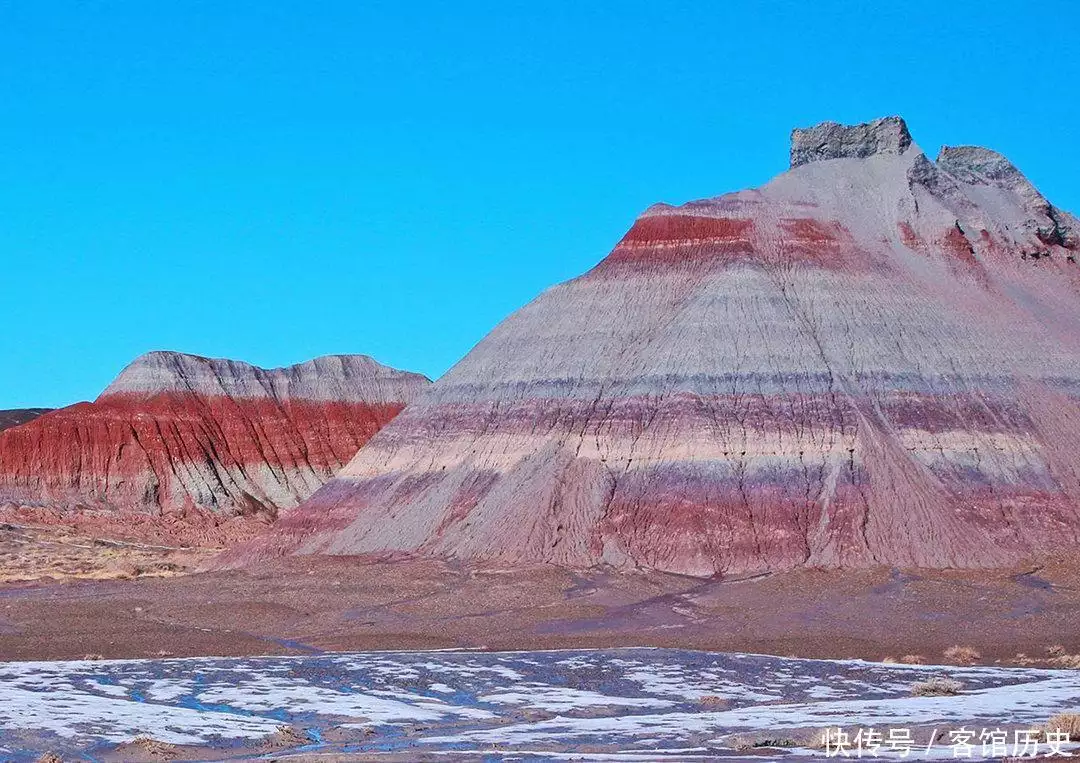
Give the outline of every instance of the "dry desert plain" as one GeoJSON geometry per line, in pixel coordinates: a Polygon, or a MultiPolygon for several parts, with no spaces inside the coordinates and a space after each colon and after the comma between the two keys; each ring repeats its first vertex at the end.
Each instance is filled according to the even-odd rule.
{"type": "Polygon", "coordinates": [[[1066,653],[1080,653],[1080,567],[1067,556],[1033,565],[993,571],[857,570],[804,570],[738,578],[698,578],[652,572],[574,571],[547,565],[508,570],[488,565],[428,559],[344,557],[293,557],[243,570],[195,572],[212,559],[212,550],[178,550],[76,537],[59,528],[15,528],[0,529],[0,660],[76,659],[89,654],[108,658],[297,654],[344,650],[463,648],[492,650],[656,646],[813,657],[877,659],[915,654],[936,662],[951,645],[973,646],[987,663],[1046,658],[1048,647],[1061,645],[1066,653]]]}

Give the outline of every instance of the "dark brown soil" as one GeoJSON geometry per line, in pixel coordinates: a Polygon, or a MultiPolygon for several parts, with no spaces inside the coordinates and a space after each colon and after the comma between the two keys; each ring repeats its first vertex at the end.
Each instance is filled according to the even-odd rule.
{"type": "Polygon", "coordinates": [[[6,429],[12,427],[28,422],[53,409],[46,408],[28,408],[26,409],[10,409],[0,410],[0,430],[6,429]]]}
{"type": "Polygon", "coordinates": [[[524,649],[650,645],[816,657],[859,657],[871,659],[920,655],[928,662],[943,661],[942,653],[954,644],[975,647],[982,662],[1011,661],[1020,653],[1045,660],[1049,646],[1060,645],[1067,654],[1080,654],[1080,566],[1062,563],[997,572],[861,571],[807,571],[742,580],[704,580],[657,574],[619,574],[544,568],[512,571],[427,560],[384,562],[344,557],[291,559],[255,569],[124,581],[10,584],[0,588],[0,660],[81,658],[90,653],[107,658],[273,654],[352,650],[457,648],[524,649]]]}

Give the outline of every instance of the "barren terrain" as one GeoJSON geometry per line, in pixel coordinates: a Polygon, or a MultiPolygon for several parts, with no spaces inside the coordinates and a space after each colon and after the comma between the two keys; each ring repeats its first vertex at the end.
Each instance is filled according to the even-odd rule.
{"type": "MultiPolygon", "coordinates": [[[[860,729],[876,729],[882,741],[895,729],[910,732],[908,756],[894,747],[888,759],[949,759],[959,729],[998,729],[1004,743],[996,751],[976,738],[969,758],[998,758],[1019,747],[1016,737],[1051,722],[1051,717],[1080,700],[1080,672],[1023,668],[886,665],[854,661],[821,661],[675,650],[625,649],[527,652],[375,652],[291,657],[174,659],[100,662],[0,663],[0,757],[28,763],[44,753],[89,760],[246,760],[269,757],[295,760],[404,761],[587,760],[608,761],[801,759],[809,754],[825,755],[822,731],[829,729],[833,757],[846,733],[850,758],[879,756],[856,740],[860,729]],[[936,681],[954,687],[951,694],[925,696],[917,687],[936,681]]],[[[1043,740],[1039,752],[1051,751],[1043,740]]]]}
{"type": "Polygon", "coordinates": [[[147,576],[164,577],[190,572],[199,564],[215,554],[215,549],[183,548],[87,534],[63,525],[42,526],[0,523],[0,585],[33,582],[41,583],[93,579],[100,580],[123,580],[147,576]]]}
{"type": "MultiPolygon", "coordinates": [[[[294,654],[381,649],[477,648],[482,649],[536,649],[577,647],[658,646],[824,658],[880,658],[918,655],[933,663],[952,645],[972,646],[980,655],[978,661],[1029,664],[1032,658],[1044,662],[1051,647],[1064,654],[1080,653],[1080,587],[1075,565],[1061,561],[997,572],[938,572],[906,570],[825,571],[809,570],[744,579],[702,579],[655,573],[614,574],[600,570],[577,572],[549,566],[512,570],[431,560],[298,557],[247,570],[118,579],[17,582],[0,586],[0,660],[81,658],[89,654],[112,658],[294,654]]],[[[142,555],[148,550],[103,546],[69,550],[75,560],[83,553],[142,555]]]]}

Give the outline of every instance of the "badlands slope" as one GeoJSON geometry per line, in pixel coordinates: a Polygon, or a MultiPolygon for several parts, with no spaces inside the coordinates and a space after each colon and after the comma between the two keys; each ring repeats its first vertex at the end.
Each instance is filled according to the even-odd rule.
{"type": "Polygon", "coordinates": [[[828,123],[792,134],[791,169],[764,186],[678,206],[659,204],[646,211],[606,258],[585,275],[551,288],[502,322],[462,360],[365,446],[339,475],[279,522],[269,536],[237,550],[229,559],[240,564],[278,554],[412,553],[513,564],[550,563],[575,567],[649,568],[692,575],[743,574],[807,567],[993,567],[1075,545],[1080,538],[1080,263],[1080,224],[1047,201],[1003,155],[977,147],[944,148],[933,162],[914,144],[902,119],[890,118],[852,127],[828,123]]]}
{"type": "Polygon", "coordinates": [[[229,542],[261,528],[281,510],[291,508],[328,480],[356,451],[429,383],[423,376],[385,367],[365,356],[328,356],[285,368],[266,370],[244,363],[169,352],[152,352],[135,359],[93,403],[82,403],[50,412],[0,433],[0,520],[41,524],[60,523],[108,530],[108,535],[152,536],[157,542],[211,544],[229,542]]]}

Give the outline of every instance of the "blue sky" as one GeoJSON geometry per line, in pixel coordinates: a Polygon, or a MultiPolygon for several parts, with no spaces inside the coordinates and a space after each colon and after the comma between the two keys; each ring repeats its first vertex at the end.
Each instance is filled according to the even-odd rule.
{"type": "Polygon", "coordinates": [[[131,358],[150,349],[173,349],[275,366],[334,352],[364,352],[390,364],[438,376],[510,312],[553,283],[575,276],[602,258],[642,209],[656,201],[680,202],[762,183],[786,168],[789,130],[826,119],[848,122],[901,113],[928,154],[943,144],[980,144],[1005,152],[1057,205],[1080,212],[1079,57],[1070,36],[1080,14],[1072,2],[827,2],[425,2],[197,2],[17,0],[0,4],[0,246],[5,304],[0,346],[0,407],[59,405],[92,398],[131,358]]]}

